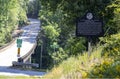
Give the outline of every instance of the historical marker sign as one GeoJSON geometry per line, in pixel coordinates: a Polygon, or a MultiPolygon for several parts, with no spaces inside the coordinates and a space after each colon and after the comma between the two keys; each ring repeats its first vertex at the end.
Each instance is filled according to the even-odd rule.
{"type": "Polygon", "coordinates": [[[84,17],[83,19],[79,19],[77,20],[76,29],[76,36],[102,36],[103,34],[103,27],[102,29],[103,24],[102,21],[95,19],[93,19],[94,17],[92,13],[87,13],[84,17]]]}
{"type": "Polygon", "coordinates": [[[89,12],[87,13],[86,14],[82,19],[78,19],[76,25],[76,36],[79,36],[77,37],[82,36],[88,37],[88,55],[90,56],[92,48],[91,49],[92,38],[90,37],[97,36],[102,36],[103,34],[103,27],[102,29],[103,25],[102,21],[101,21],[97,19],[96,20],[92,13],[89,12]]]}

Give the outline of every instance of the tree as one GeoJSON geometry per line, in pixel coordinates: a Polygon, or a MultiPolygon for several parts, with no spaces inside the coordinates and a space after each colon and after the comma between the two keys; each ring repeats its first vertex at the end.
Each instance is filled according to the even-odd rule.
{"type": "Polygon", "coordinates": [[[28,5],[27,16],[30,17],[34,18],[38,18],[39,11],[41,7],[40,2],[40,0],[31,0],[33,1],[29,1],[28,5]]]}
{"type": "Polygon", "coordinates": [[[6,43],[11,41],[12,40],[12,36],[11,35],[13,30],[16,29],[19,24],[22,24],[19,22],[23,22],[22,25],[25,24],[25,23],[27,19],[26,15],[26,11],[27,7],[26,9],[27,5],[26,5],[28,1],[29,0],[0,0],[0,34],[2,37],[0,39],[0,46],[1,46],[6,43]]]}
{"type": "MultiPolygon", "coordinates": [[[[46,28],[49,26],[50,26],[49,29],[50,30],[50,27],[55,29],[57,31],[59,28],[59,36],[55,39],[58,41],[51,41],[51,40],[47,38],[49,38],[55,35],[53,35],[51,33],[52,31],[46,31],[46,29],[41,30],[43,31],[42,34],[43,34],[45,39],[47,39],[48,40],[44,41],[44,42],[48,44],[44,47],[46,51],[44,52],[48,53],[52,53],[51,56],[52,58],[52,54],[55,54],[52,51],[51,47],[50,49],[50,44],[53,44],[53,42],[57,42],[57,43],[65,52],[68,56],[78,55],[79,54],[86,50],[86,42],[88,41],[84,39],[86,38],[76,38],[75,36],[76,18],[81,18],[85,13],[89,11],[94,13],[97,17],[95,18],[100,18],[104,23],[104,27],[103,27],[105,32],[104,36],[105,36],[117,33],[119,32],[119,7],[120,1],[118,0],[53,0],[41,0],[40,4],[38,5],[41,5],[41,10],[39,11],[39,15],[41,20],[42,26],[42,28],[46,28]],[[56,28],[55,24],[57,24],[58,27],[56,28]],[[52,35],[52,36],[50,36],[50,34],[52,35]]],[[[94,42],[98,42],[95,40],[99,38],[94,38],[94,42]]],[[[55,55],[56,57],[56,54],[55,55]]]]}

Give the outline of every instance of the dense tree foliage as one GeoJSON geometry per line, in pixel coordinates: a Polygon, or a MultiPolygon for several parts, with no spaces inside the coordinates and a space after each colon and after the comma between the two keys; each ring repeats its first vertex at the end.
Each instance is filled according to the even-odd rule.
{"type": "MultiPolygon", "coordinates": [[[[41,9],[39,12],[39,14],[42,24],[41,38],[43,42],[42,44],[44,53],[46,57],[46,52],[48,57],[49,56],[50,59],[51,57],[53,61],[59,62],[68,57],[72,55],[77,55],[83,52],[84,51],[86,51],[86,41],[88,41],[84,38],[79,37],[77,38],[76,39],[75,32],[76,18],[81,18],[87,11],[92,12],[97,16],[96,18],[103,20],[104,26],[104,36],[108,36],[111,34],[115,34],[119,32],[119,14],[120,10],[119,7],[120,1],[118,0],[40,0],[41,5],[41,9]],[[59,47],[51,47],[52,44],[53,46],[55,42],[59,47]],[[60,52],[59,48],[63,50],[64,51],[60,52]],[[55,49],[55,51],[52,50],[55,49]],[[64,55],[66,56],[63,56],[64,55]]],[[[96,40],[95,39],[94,37],[94,43],[96,40]]],[[[48,61],[50,60],[49,58],[48,61]]]]}
{"type": "Polygon", "coordinates": [[[32,0],[30,1],[29,1],[28,5],[27,16],[33,18],[37,18],[39,13],[40,7],[41,9],[40,0],[32,0]]]}
{"type": "MultiPolygon", "coordinates": [[[[82,53],[84,51],[86,51],[87,42],[86,38],[82,37],[76,37],[75,34],[76,24],[76,20],[77,18],[81,18],[88,11],[93,13],[97,16],[95,17],[103,20],[104,24],[104,36],[109,39],[109,35],[119,33],[120,25],[119,27],[120,21],[120,14],[119,16],[120,10],[120,0],[0,0],[0,46],[8,42],[12,39],[11,34],[13,30],[27,22],[27,15],[29,17],[37,18],[39,16],[40,21],[41,19],[41,31],[39,35],[38,44],[38,45],[35,51],[37,53],[32,57],[36,58],[35,62],[39,62],[42,60],[40,59],[42,56],[43,63],[46,67],[50,67],[54,65],[55,64],[57,64],[67,58],[71,56],[75,56],[82,53]]],[[[94,43],[98,43],[98,41],[95,40],[99,38],[92,38],[94,39],[94,43]]],[[[99,42],[105,44],[105,42],[101,41],[103,42],[99,42]]]]}
{"type": "Polygon", "coordinates": [[[8,42],[13,38],[11,36],[13,29],[14,31],[15,27],[16,29],[19,24],[20,26],[24,24],[25,23],[27,19],[26,14],[27,8],[27,4],[29,0],[0,0],[0,46],[8,42]]]}

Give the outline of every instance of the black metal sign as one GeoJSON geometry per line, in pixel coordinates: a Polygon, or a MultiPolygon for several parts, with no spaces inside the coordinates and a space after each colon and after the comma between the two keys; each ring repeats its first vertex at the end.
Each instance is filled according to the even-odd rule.
{"type": "Polygon", "coordinates": [[[86,13],[86,14],[83,19],[79,19],[77,20],[76,29],[76,36],[102,36],[103,34],[103,27],[102,29],[103,25],[102,21],[95,19],[94,18],[93,14],[91,13],[86,13]]]}

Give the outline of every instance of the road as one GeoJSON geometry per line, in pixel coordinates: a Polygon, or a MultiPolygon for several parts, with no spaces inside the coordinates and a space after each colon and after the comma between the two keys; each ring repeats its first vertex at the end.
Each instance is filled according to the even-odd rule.
{"type": "MultiPolygon", "coordinates": [[[[41,73],[43,72],[28,71],[24,71],[13,69],[8,68],[11,66],[12,66],[12,62],[15,61],[17,61],[18,57],[17,56],[17,46],[15,42],[13,45],[12,43],[12,46],[5,50],[0,52],[0,75],[5,75],[6,73],[6,75],[10,74],[13,75],[11,74],[16,75],[14,74],[18,75],[22,74],[27,75],[35,75],[35,74],[40,76],[40,75],[44,73],[45,72],[41,73]]],[[[22,56],[26,54],[34,45],[36,43],[36,39],[39,31],[40,31],[40,21],[36,19],[29,19],[30,21],[30,25],[28,25],[26,26],[21,28],[22,31],[23,29],[23,32],[19,38],[23,40],[21,49],[20,56],[22,56]]]]}
{"type": "Polygon", "coordinates": [[[37,76],[41,77],[46,74],[46,72],[42,72],[29,70],[24,70],[14,69],[7,67],[0,67],[0,75],[9,76],[37,76]]]}

